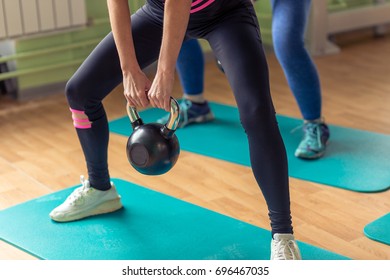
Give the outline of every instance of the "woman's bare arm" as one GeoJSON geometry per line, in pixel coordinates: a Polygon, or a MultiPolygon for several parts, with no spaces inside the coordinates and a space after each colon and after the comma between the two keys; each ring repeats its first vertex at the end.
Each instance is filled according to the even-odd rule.
{"type": "Polygon", "coordinates": [[[158,107],[170,111],[170,97],[172,94],[176,63],[183,41],[188,24],[190,13],[190,11],[192,0],[166,0],[165,3],[164,19],[162,45],[160,51],[156,76],[148,95],[151,103],[154,107],[158,107]]]}
{"type": "Polygon", "coordinates": [[[136,56],[131,29],[131,21],[129,5],[127,0],[107,0],[107,4],[110,18],[111,27],[120,60],[121,67],[123,75],[123,80],[124,94],[130,106],[139,107],[145,107],[149,105],[149,102],[146,93],[149,90],[151,83],[143,72],[138,63],[136,56]]]}

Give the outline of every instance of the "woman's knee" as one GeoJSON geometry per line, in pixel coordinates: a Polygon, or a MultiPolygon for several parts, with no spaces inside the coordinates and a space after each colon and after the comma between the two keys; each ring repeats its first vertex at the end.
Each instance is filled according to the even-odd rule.
{"type": "Polygon", "coordinates": [[[84,109],[87,99],[88,92],[83,85],[83,83],[79,82],[76,78],[72,77],[66,84],[65,89],[65,93],[68,103],[71,108],[75,108],[84,109]]]}
{"type": "Polygon", "coordinates": [[[91,128],[91,123],[88,118],[88,117],[85,113],[85,102],[81,100],[81,96],[80,92],[79,87],[75,81],[71,78],[67,83],[65,87],[65,94],[68,101],[70,111],[71,111],[74,126],[77,128],[82,129],[91,128]]]}
{"type": "Polygon", "coordinates": [[[286,34],[280,34],[278,35],[274,35],[273,40],[273,44],[275,53],[280,61],[287,62],[285,63],[289,62],[295,57],[299,54],[305,51],[305,48],[304,41],[299,39],[300,38],[292,38],[290,35],[286,34]]]}
{"type": "Polygon", "coordinates": [[[262,132],[266,133],[269,129],[271,125],[271,127],[275,124],[276,116],[274,108],[272,104],[254,104],[252,103],[245,107],[245,109],[240,110],[240,119],[243,127],[247,133],[255,132],[256,133],[262,132]]]}

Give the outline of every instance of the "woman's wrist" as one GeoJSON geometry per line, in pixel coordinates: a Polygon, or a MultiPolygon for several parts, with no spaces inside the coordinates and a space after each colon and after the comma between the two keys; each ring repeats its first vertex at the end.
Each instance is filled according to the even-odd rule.
{"type": "Polygon", "coordinates": [[[135,66],[130,66],[122,67],[122,73],[123,77],[127,77],[135,75],[137,73],[143,72],[142,71],[138,65],[133,65],[135,66]]]}

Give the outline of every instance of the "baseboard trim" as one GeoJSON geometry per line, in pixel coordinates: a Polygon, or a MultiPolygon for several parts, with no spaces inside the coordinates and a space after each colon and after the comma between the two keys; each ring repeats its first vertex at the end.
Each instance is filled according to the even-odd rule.
{"type": "Polygon", "coordinates": [[[45,85],[41,85],[41,86],[24,89],[19,89],[17,95],[17,99],[20,101],[27,101],[45,97],[56,94],[63,94],[65,88],[66,82],[58,82],[60,83],[56,83],[45,85]]]}

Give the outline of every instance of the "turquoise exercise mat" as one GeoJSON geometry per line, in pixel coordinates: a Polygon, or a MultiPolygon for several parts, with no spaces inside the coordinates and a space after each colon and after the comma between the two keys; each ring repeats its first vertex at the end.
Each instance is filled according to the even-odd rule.
{"type": "Polygon", "coordinates": [[[385,244],[390,245],[390,211],[389,213],[368,224],[364,227],[364,233],[367,237],[371,239],[385,244]]]}
{"type": "MultiPolygon", "coordinates": [[[[41,259],[60,260],[216,260],[244,260],[269,259],[270,253],[270,232],[249,224],[140,186],[118,179],[112,179],[121,195],[124,208],[116,212],[87,218],[82,220],[66,223],[58,223],[51,221],[48,215],[51,210],[62,202],[70,194],[74,187],[57,192],[11,207],[0,212],[0,238],[5,241],[41,259]]],[[[347,258],[314,246],[300,242],[301,252],[305,259],[336,260],[347,258]]]]}
{"type": "MultiPolygon", "coordinates": [[[[331,137],[325,156],[318,160],[303,160],[295,157],[294,152],[302,137],[301,130],[302,120],[279,115],[277,117],[282,136],[286,147],[289,165],[289,175],[295,178],[314,182],[358,192],[380,192],[390,188],[390,135],[387,135],[330,125],[331,137]]],[[[209,103],[216,117],[215,121],[200,125],[191,125],[184,128],[178,129],[176,133],[179,139],[181,149],[187,151],[243,165],[250,166],[247,139],[238,117],[238,111],[236,107],[213,103],[209,103]]],[[[110,122],[110,131],[128,137],[132,131],[128,116],[110,122]]],[[[146,122],[154,122],[166,113],[162,110],[153,108],[140,112],[141,118],[146,122]]]]}

